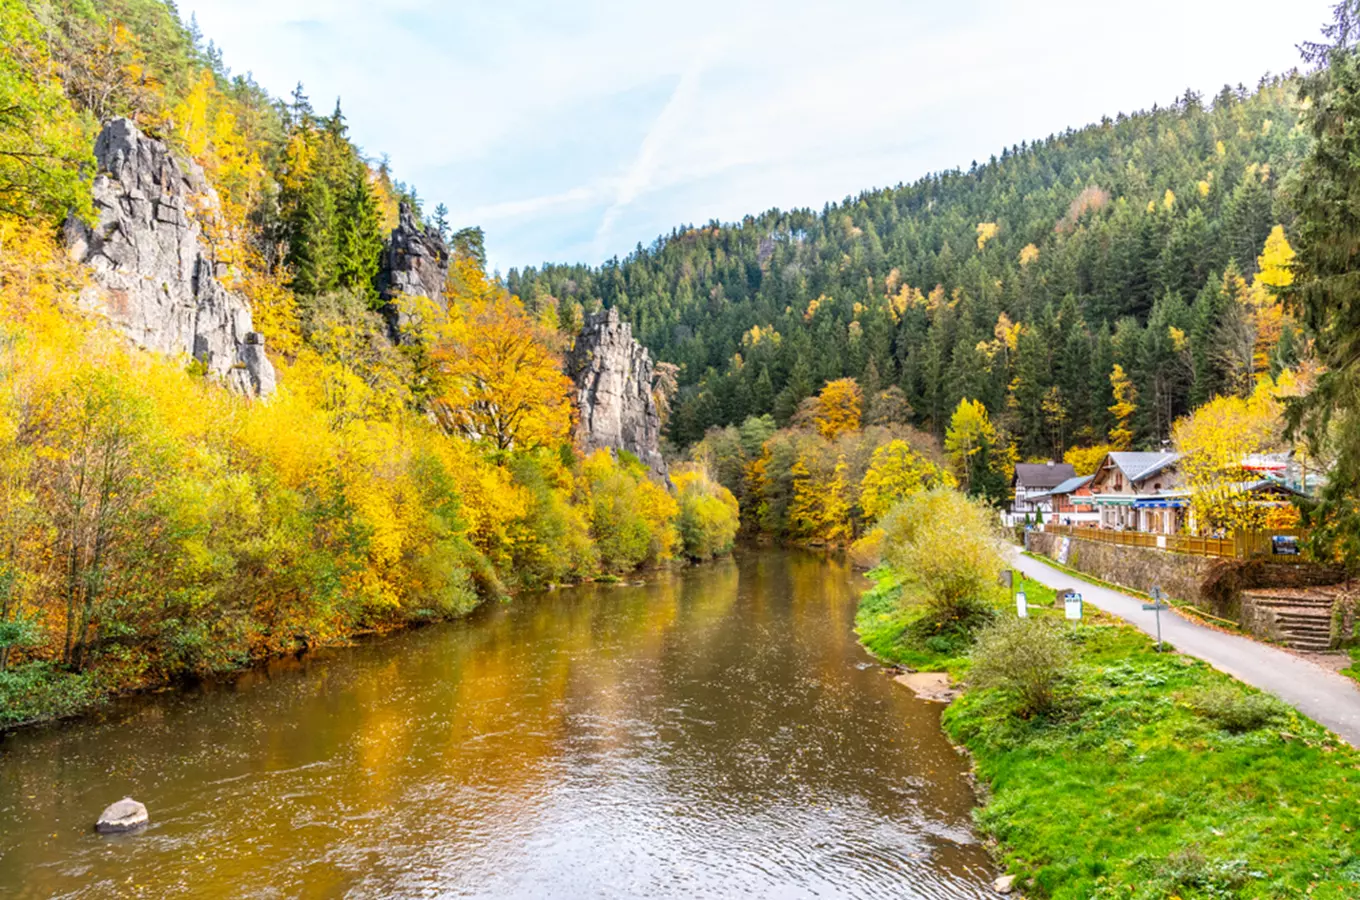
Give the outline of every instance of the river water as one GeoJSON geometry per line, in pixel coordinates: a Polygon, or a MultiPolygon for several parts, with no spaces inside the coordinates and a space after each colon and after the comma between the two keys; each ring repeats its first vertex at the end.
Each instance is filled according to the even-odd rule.
{"type": "Polygon", "coordinates": [[[876,667],[857,645],[851,623],[862,582],[842,563],[773,549],[624,586],[586,586],[489,606],[463,622],[414,631],[271,666],[232,682],[133,698],[94,718],[9,735],[0,741],[0,896],[281,897],[832,897],[965,898],[991,896],[989,859],[971,832],[966,764],[939,732],[939,707],[918,701],[876,667]],[[153,825],[140,836],[101,838],[90,827],[104,805],[129,794],[148,805],[153,825]]]}

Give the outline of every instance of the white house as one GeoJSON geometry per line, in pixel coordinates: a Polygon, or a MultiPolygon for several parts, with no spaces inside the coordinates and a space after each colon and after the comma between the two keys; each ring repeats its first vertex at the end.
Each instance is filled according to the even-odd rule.
{"type": "Polygon", "coordinates": [[[1014,498],[1010,508],[1003,516],[1003,521],[1010,526],[1023,523],[1027,515],[1032,521],[1040,513],[1047,520],[1053,512],[1053,499],[1049,493],[1067,481],[1077,477],[1074,467],[1069,464],[1049,461],[1045,463],[1029,464],[1017,464],[1012,486],[1014,498]]]}

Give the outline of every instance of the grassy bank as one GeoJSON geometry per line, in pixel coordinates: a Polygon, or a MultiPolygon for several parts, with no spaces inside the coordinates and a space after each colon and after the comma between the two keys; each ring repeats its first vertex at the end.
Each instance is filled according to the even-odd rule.
{"type": "MultiPolygon", "coordinates": [[[[977,814],[979,829],[998,840],[1001,859],[1031,896],[1061,898],[1152,898],[1301,897],[1353,898],[1360,895],[1360,755],[1300,714],[1191,658],[1154,650],[1152,641],[1132,627],[1096,618],[1064,632],[1073,653],[1051,711],[1027,719],[1016,716],[1014,702],[1004,689],[970,689],[944,713],[944,726],[952,738],[970,750],[991,798],[977,814]]],[[[920,615],[900,602],[901,588],[890,572],[879,570],[859,609],[858,626],[864,645],[884,660],[920,669],[948,671],[966,681],[970,663],[967,646],[932,640],[919,626],[920,615]]],[[[1050,605],[1051,597],[1030,584],[1031,604],[1050,605]]]]}

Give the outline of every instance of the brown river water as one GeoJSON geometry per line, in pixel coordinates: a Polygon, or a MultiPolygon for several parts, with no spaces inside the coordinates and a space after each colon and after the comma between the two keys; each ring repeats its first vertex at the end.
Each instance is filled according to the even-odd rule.
{"type": "Polygon", "coordinates": [[[371,897],[730,897],[987,898],[993,870],[969,823],[974,799],[962,759],[939,730],[940,707],[919,701],[871,662],[852,633],[855,603],[864,583],[846,565],[811,554],[754,549],[726,562],[650,577],[643,585],[579,587],[489,606],[463,622],[412,631],[273,665],[230,682],[129,699],[94,717],[0,737],[0,896],[24,898],[118,896],[234,898],[371,897]],[[93,834],[92,823],[104,806],[128,794],[147,804],[153,824],[140,835],[110,838],[93,834]]]}

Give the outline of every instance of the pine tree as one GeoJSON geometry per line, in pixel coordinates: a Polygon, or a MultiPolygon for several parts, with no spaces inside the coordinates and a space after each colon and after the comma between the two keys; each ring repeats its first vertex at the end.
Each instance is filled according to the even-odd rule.
{"type": "Polygon", "coordinates": [[[485,269],[486,264],[485,241],[483,230],[479,227],[467,227],[454,233],[451,242],[454,258],[474,261],[480,269],[485,269]]]}
{"type": "Polygon", "coordinates": [[[299,81],[293,92],[288,109],[291,122],[295,128],[310,126],[314,116],[314,112],[309,99],[305,94],[303,84],[299,81]]]}
{"type": "Polygon", "coordinates": [[[1270,194],[1254,166],[1244,176],[1233,191],[1225,206],[1223,214],[1222,238],[1225,251],[1241,272],[1249,275],[1254,273],[1257,253],[1270,231],[1273,223],[1272,202],[1270,194]]]}
{"type": "Polygon", "coordinates": [[[1199,406],[1223,391],[1223,378],[1215,356],[1216,334],[1226,310],[1232,301],[1224,292],[1225,277],[1211,277],[1198,294],[1191,310],[1192,326],[1190,332],[1191,350],[1193,362],[1193,383],[1190,396],[1191,405],[1199,406]]]}
{"type": "Polygon", "coordinates": [[[1360,278],[1360,222],[1354,215],[1355,186],[1360,183],[1360,133],[1352,126],[1360,117],[1360,1],[1344,0],[1336,8],[1334,21],[1326,33],[1331,43],[1306,47],[1309,61],[1317,67],[1304,81],[1300,96],[1311,104],[1305,119],[1315,141],[1294,185],[1297,239],[1292,267],[1293,282],[1284,292],[1315,342],[1315,352],[1324,369],[1311,394],[1289,406],[1290,429],[1307,437],[1313,453],[1333,455],[1336,460],[1316,512],[1311,516],[1317,547],[1352,559],[1360,558],[1360,278]]]}
{"type": "Polygon", "coordinates": [[[434,226],[441,239],[447,242],[449,237],[448,207],[441,201],[436,207],[434,211],[434,226]]]}
{"type": "Polygon", "coordinates": [[[339,286],[358,292],[373,302],[378,298],[374,280],[380,264],[383,242],[377,201],[369,184],[367,168],[361,164],[355,167],[350,182],[337,211],[336,230],[337,234],[336,255],[337,281],[339,286]]]}
{"type": "Polygon", "coordinates": [[[324,178],[314,175],[307,179],[288,222],[289,249],[286,261],[292,272],[292,286],[296,292],[305,296],[315,296],[333,289],[337,284],[336,249],[336,214],[334,198],[324,178]]]}

